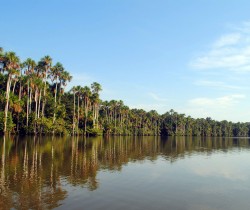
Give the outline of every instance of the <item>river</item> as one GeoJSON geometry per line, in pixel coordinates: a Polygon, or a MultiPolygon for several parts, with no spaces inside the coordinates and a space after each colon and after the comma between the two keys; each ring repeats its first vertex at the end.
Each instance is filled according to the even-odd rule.
{"type": "Polygon", "coordinates": [[[139,209],[200,210],[249,210],[250,202],[249,196],[250,192],[250,138],[209,138],[187,137],[105,137],[88,138],[78,137],[0,137],[0,209],[103,209],[115,210],[119,209],[139,209]]]}

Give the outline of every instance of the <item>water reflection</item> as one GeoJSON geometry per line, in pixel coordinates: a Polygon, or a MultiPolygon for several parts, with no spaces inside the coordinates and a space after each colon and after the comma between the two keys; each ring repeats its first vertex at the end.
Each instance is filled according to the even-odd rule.
{"type": "MultiPolygon", "coordinates": [[[[32,137],[25,138],[13,137],[3,137],[0,141],[1,160],[0,175],[0,206],[4,209],[16,208],[17,209],[51,209],[59,206],[68,195],[65,185],[80,186],[87,188],[91,191],[96,190],[99,186],[97,175],[99,170],[120,171],[124,165],[130,162],[143,161],[147,160],[152,161],[157,160],[159,156],[169,162],[173,163],[186,157],[202,154],[210,155],[214,153],[226,153],[240,150],[249,149],[250,142],[249,139],[217,138],[195,138],[173,137],[169,138],[149,137],[115,137],[103,138],[101,137],[84,139],[86,138],[32,137]]],[[[200,175],[205,176],[212,172],[205,168],[200,171],[194,171],[200,175]]],[[[214,170],[215,175],[217,170],[214,170]]]]}

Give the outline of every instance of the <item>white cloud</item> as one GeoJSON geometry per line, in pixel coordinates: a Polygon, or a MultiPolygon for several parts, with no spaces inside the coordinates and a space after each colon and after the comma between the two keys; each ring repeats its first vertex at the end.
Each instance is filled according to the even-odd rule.
{"type": "Polygon", "coordinates": [[[235,49],[229,48],[213,49],[206,54],[197,58],[196,59],[191,65],[195,68],[200,69],[223,69],[230,70],[236,72],[246,72],[250,71],[250,59],[249,61],[250,53],[250,46],[246,46],[243,48],[237,48],[239,49],[233,48],[235,49]]]}
{"type": "Polygon", "coordinates": [[[248,109],[247,103],[247,99],[246,95],[242,94],[232,94],[230,95],[226,95],[219,97],[202,97],[194,98],[188,101],[185,107],[183,107],[180,111],[195,118],[203,118],[210,117],[216,120],[227,120],[231,121],[236,122],[240,121],[245,122],[249,121],[250,113],[248,109]]]}
{"type": "Polygon", "coordinates": [[[233,94],[235,95],[231,95],[215,98],[208,98],[204,97],[192,99],[189,102],[191,105],[201,107],[207,108],[208,107],[213,107],[222,108],[229,107],[239,102],[239,100],[245,98],[245,95],[241,94],[233,94]]]}
{"type": "Polygon", "coordinates": [[[245,181],[247,180],[247,176],[244,174],[240,174],[237,172],[232,168],[225,168],[225,165],[224,167],[218,166],[213,165],[211,168],[207,166],[194,169],[194,173],[200,176],[207,177],[223,177],[224,179],[235,180],[245,181]]]}
{"type": "Polygon", "coordinates": [[[190,65],[197,73],[193,84],[202,88],[201,90],[197,89],[197,92],[202,93],[202,97],[193,97],[193,99],[189,100],[183,111],[188,114],[195,117],[211,117],[218,120],[231,120],[236,122],[239,121],[249,121],[250,112],[248,110],[249,101],[248,96],[250,69],[250,21],[248,22],[243,22],[237,25],[228,27],[228,31],[211,43],[209,48],[200,53],[190,61],[190,65]],[[209,94],[209,97],[204,94],[209,94]]]}
{"type": "Polygon", "coordinates": [[[246,72],[250,72],[250,22],[244,22],[238,28],[234,27],[232,32],[225,34],[216,40],[211,46],[209,50],[204,52],[202,55],[198,56],[190,63],[192,68],[199,69],[210,69],[223,70],[235,72],[239,73],[246,72]]]}
{"type": "Polygon", "coordinates": [[[250,33],[250,21],[243,21],[241,25],[240,26],[230,25],[230,29],[231,28],[236,31],[242,33],[250,33]]]}
{"type": "Polygon", "coordinates": [[[233,45],[239,43],[239,42],[241,38],[241,34],[239,33],[232,33],[230,34],[229,34],[222,36],[214,43],[214,47],[217,48],[227,46],[233,45]]]}
{"type": "Polygon", "coordinates": [[[78,73],[80,74],[73,74],[72,76],[72,80],[66,88],[66,90],[70,90],[73,86],[79,86],[77,85],[84,86],[88,86],[93,82],[96,80],[90,76],[83,73],[78,73]]]}
{"type": "Polygon", "coordinates": [[[133,109],[134,108],[138,109],[142,109],[146,111],[157,110],[158,113],[161,114],[166,112],[167,109],[168,111],[168,106],[166,104],[158,103],[155,103],[151,104],[133,104],[128,106],[133,109]]]}
{"type": "Polygon", "coordinates": [[[198,86],[202,86],[214,88],[219,89],[229,89],[233,90],[234,89],[239,90],[237,89],[242,89],[244,88],[239,86],[233,85],[229,85],[224,82],[218,81],[201,80],[199,80],[193,83],[198,86]]]}
{"type": "Polygon", "coordinates": [[[160,102],[164,102],[168,100],[166,99],[161,97],[154,93],[150,92],[147,94],[156,101],[160,102]]]}
{"type": "Polygon", "coordinates": [[[196,175],[203,177],[221,177],[221,178],[233,181],[246,181],[250,178],[249,177],[248,175],[249,173],[246,169],[242,168],[238,165],[232,164],[227,164],[231,162],[234,163],[238,163],[236,162],[242,159],[238,156],[229,157],[225,158],[221,157],[226,154],[216,154],[218,155],[214,156],[207,161],[205,165],[200,164],[200,161],[196,161],[196,164],[189,167],[192,172],[196,175]],[[224,165],[223,166],[223,167],[220,166],[224,165]]]}

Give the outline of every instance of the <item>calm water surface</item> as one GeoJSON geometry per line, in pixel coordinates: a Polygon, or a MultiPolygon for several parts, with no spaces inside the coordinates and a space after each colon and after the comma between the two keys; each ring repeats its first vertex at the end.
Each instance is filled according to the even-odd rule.
{"type": "Polygon", "coordinates": [[[85,139],[81,138],[36,137],[22,138],[13,137],[7,138],[0,137],[0,152],[1,156],[0,175],[0,209],[51,209],[55,208],[62,209],[107,209],[111,210],[124,209],[205,210],[250,210],[250,204],[250,140],[243,138],[239,139],[227,138],[186,138],[182,137],[174,138],[143,137],[89,138],[85,139]]]}

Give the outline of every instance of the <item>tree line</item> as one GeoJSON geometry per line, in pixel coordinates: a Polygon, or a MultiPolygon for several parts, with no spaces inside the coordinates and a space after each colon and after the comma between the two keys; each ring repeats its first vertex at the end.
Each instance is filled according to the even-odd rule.
{"type": "Polygon", "coordinates": [[[73,78],[60,62],[53,64],[51,56],[45,56],[37,62],[29,58],[22,62],[15,52],[4,52],[3,48],[0,48],[0,133],[27,134],[50,134],[91,135],[129,135],[144,136],[148,135],[189,136],[250,136],[250,123],[236,123],[225,121],[216,121],[210,118],[203,118],[197,119],[177,113],[172,109],[161,116],[154,110],[147,112],[141,109],[131,109],[120,100],[104,101],[100,99],[100,91],[103,89],[99,83],[94,82],[89,86],[73,86],[68,92],[64,89],[73,78]]]}

